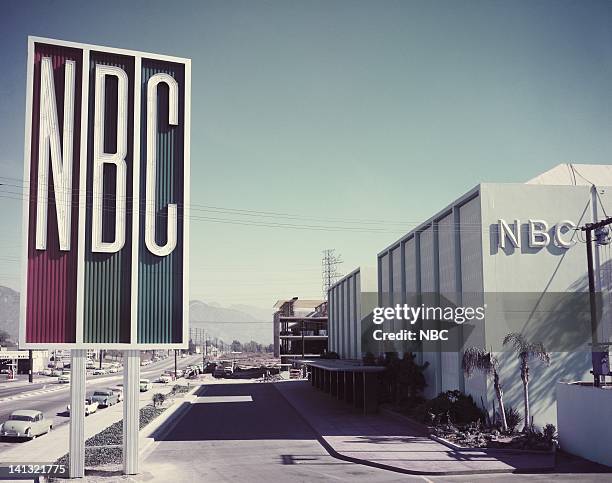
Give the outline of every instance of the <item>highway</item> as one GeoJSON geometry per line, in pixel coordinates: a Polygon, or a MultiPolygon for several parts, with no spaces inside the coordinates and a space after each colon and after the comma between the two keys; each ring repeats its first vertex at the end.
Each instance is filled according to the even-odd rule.
{"type": "MultiPolygon", "coordinates": [[[[0,392],[0,399],[9,397],[14,399],[5,400],[0,402],[0,423],[6,421],[12,412],[19,409],[34,409],[42,411],[47,418],[53,419],[55,428],[69,422],[69,416],[64,413],[70,397],[69,384],[61,385],[55,382],[56,378],[47,377],[48,381],[46,384],[36,382],[29,386],[12,387],[13,393],[0,392]],[[53,392],[39,392],[54,389],[53,392]]],[[[87,383],[87,391],[88,395],[97,389],[119,385],[124,381],[122,372],[116,374],[95,376],[88,376],[87,383]]],[[[141,368],[141,377],[154,380],[165,370],[174,368],[174,357],[169,357],[141,368]]],[[[196,355],[178,359],[178,368],[184,368],[189,365],[197,364],[202,362],[202,355],[196,355]]],[[[19,444],[19,441],[0,438],[0,452],[15,444],[19,444]]]]}

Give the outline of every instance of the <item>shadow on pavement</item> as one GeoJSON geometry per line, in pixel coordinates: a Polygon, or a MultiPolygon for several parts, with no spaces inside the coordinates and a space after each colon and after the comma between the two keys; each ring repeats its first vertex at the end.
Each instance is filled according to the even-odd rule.
{"type": "Polygon", "coordinates": [[[167,434],[160,428],[159,434],[163,435],[160,439],[166,441],[245,440],[285,439],[296,440],[316,440],[317,436],[299,414],[278,392],[271,384],[216,384],[201,387],[196,393],[197,398],[187,409],[167,434]],[[236,395],[251,400],[236,401],[236,395]],[[223,403],[223,397],[227,397],[228,401],[223,403]],[[211,397],[211,402],[206,401],[211,397]]]}

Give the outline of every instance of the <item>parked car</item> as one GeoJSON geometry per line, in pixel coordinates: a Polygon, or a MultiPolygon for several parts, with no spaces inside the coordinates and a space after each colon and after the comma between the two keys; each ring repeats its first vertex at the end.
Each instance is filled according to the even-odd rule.
{"type": "Polygon", "coordinates": [[[107,374],[107,371],[103,369],[98,368],[93,371],[93,375],[103,375],[107,374]]]}
{"type": "Polygon", "coordinates": [[[42,371],[42,375],[49,376],[53,375],[52,374],[52,370],[50,369],[45,369],[42,371]]]}
{"type": "MultiPolygon", "coordinates": [[[[88,416],[93,413],[97,411],[99,404],[98,402],[91,399],[92,398],[89,398],[85,399],[85,416],[88,416]]],[[[71,409],[70,405],[67,405],[67,412],[70,413],[70,409],[71,409]]]]}
{"type": "Polygon", "coordinates": [[[146,379],[141,379],[140,382],[140,392],[145,392],[149,390],[151,386],[151,384],[150,380],[146,379]]]}
{"type": "Polygon", "coordinates": [[[70,375],[71,371],[67,369],[63,369],[65,370],[62,370],[62,375],[70,375]]]}
{"type": "Polygon", "coordinates": [[[118,368],[116,367],[110,367],[108,371],[110,373],[118,373],[118,368]]]}
{"type": "Polygon", "coordinates": [[[64,374],[63,374],[58,377],[57,382],[60,384],[66,384],[70,383],[70,375],[64,374]]]}
{"type": "Polygon", "coordinates": [[[0,436],[9,437],[21,437],[33,439],[37,436],[48,433],[53,427],[53,421],[45,418],[42,412],[37,410],[18,410],[11,413],[8,420],[0,426],[0,436]]]}
{"type": "Polygon", "coordinates": [[[102,390],[97,390],[93,393],[92,400],[98,402],[99,407],[106,407],[111,406],[119,402],[118,395],[111,389],[100,389],[102,390]]]}
{"type": "Polygon", "coordinates": [[[157,382],[164,383],[169,383],[173,381],[172,377],[166,374],[162,374],[158,379],[157,382]]]}
{"type": "Polygon", "coordinates": [[[119,386],[115,386],[111,388],[114,393],[117,394],[118,398],[118,402],[121,402],[123,399],[124,398],[123,393],[123,387],[119,386]]]}
{"type": "Polygon", "coordinates": [[[51,372],[51,376],[55,377],[60,376],[62,375],[62,371],[61,371],[58,369],[53,369],[51,372]]]}

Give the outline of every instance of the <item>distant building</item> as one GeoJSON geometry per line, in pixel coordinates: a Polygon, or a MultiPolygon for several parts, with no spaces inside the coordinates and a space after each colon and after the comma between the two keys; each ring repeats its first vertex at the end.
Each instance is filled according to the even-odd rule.
{"type": "Polygon", "coordinates": [[[361,359],[364,354],[362,347],[362,320],[366,318],[378,301],[377,276],[375,267],[359,267],[339,280],[331,286],[328,292],[329,332],[329,350],[338,354],[341,359],[361,359]]]}
{"type": "MultiPolygon", "coordinates": [[[[28,374],[30,369],[30,363],[29,358],[30,352],[27,350],[19,350],[16,345],[11,347],[0,347],[0,373],[3,374],[0,379],[4,377],[4,373],[8,375],[9,371],[13,374],[28,374]]],[[[32,353],[33,372],[40,372],[46,368],[49,355],[47,350],[34,350],[32,353]]]]}
{"type": "Polygon", "coordinates": [[[277,301],[274,307],[276,311],[273,316],[274,356],[281,358],[281,363],[290,358],[317,357],[328,350],[328,325],[327,302],[320,300],[300,300],[296,297],[292,299],[277,301]]]}

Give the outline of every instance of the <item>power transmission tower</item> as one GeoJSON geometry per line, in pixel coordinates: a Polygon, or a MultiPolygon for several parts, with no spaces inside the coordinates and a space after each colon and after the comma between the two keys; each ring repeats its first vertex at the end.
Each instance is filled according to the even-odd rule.
{"type": "Polygon", "coordinates": [[[335,249],[327,249],[322,251],[322,291],[324,300],[327,300],[328,289],[340,278],[343,276],[337,269],[337,266],[343,262],[340,255],[335,253],[335,249]]]}

